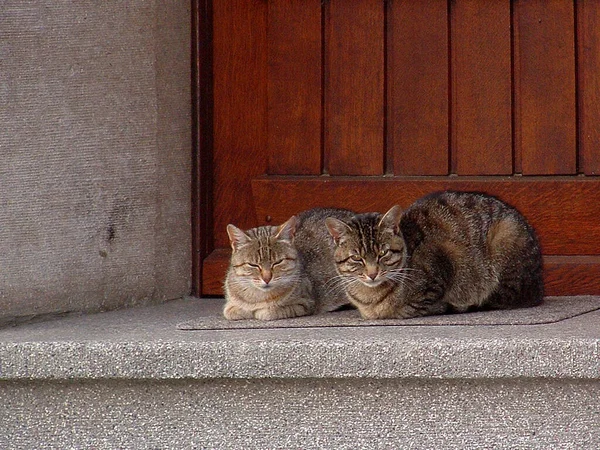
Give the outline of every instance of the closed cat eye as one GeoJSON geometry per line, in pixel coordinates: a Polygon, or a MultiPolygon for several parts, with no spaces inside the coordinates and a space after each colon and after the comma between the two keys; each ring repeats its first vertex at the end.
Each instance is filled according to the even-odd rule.
{"type": "Polygon", "coordinates": [[[260,267],[259,265],[250,263],[246,263],[247,266],[257,269],[261,268],[260,267]]]}
{"type": "Polygon", "coordinates": [[[291,258],[287,257],[289,258],[283,258],[279,260],[278,260],[272,264],[273,267],[278,265],[283,264],[293,263],[295,262],[295,258],[291,258]]]}

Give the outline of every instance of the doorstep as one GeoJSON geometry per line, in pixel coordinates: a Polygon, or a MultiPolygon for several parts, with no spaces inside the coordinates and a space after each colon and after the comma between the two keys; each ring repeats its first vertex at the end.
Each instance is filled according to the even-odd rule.
{"type": "Polygon", "coordinates": [[[223,304],[223,299],[184,298],[164,304],[55,320],[0,329],[0,381],[112,379],[135,380],[305,378],[355,379],[360,378],[389,379],[480,379],[543,378],[600,380],[600,310],[551,324],[535,325],[459,326],[399,326],[251,329],[193,331],[177,329],[181,322],[205,315],[219,314],[223,304]]]}

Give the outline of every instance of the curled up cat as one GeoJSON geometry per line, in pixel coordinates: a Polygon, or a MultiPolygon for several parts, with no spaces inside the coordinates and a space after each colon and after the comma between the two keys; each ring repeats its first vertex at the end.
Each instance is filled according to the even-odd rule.
{"type": "Polygon", "coordinates": [[[232,250],[230,265],[224,284],[226,302],[223,313],[228,320],[252,319],[273,320],[313,314],[315,306],[310,280],[306,276],[298,253],[293,243],[298,219],[294,216],[279,227],[265,226],[254,228],[245,232],[231,224],[227,228],[232,250]]]}
{"type": "Polygon", "coordinates": [[[542,259],[538,240],[533,229],[516,209],[494,197],[478,193],[446,191],[429,195],[417,201],[403,212],[399,206],[394,206],[385,214],[374,213],[358,214],[350,219],[326,218],[326,226],[335,243],[334,258],[338,275],[333,284],[336,291],[343,291],[365,319],[403,318],[486,309],[503,309],[532,306],[541,303],[543,298],[542,259]]]}
{"type": "Polygon", "coordinates": [[[232,254],[224,285],[226,303],[223,312],[224,316],[230,320],[250,319],[271,320],[289,318],[331,311],[349,302],[344,291],[328,292],[328,281],[337,275],[333,259],[334,241],[325,226],[325,218],[330,217],[349,220],[355,214],[347,210],[315,208],[292,217],[281,226],[263,226],[244,231],[230,224],[227,229],[232,249],[232,254]]]}

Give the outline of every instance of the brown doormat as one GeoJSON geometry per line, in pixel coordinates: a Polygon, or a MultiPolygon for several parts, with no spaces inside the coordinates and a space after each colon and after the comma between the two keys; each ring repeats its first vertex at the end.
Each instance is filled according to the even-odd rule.
{"type": "Polygon", "coordinates": [[[295,328],[348,327],[381,326],[465,326],[488,325],[529,325],[553,323],[600,309],[600,296],[570,296],[568,297],[547,297],[542,305],[534,307],[510,310],[498,310],[444,315],[407,319],[366,320],[360,318],[357,310],[345,310],[317,315],[271,321],[248,320],[228,321],[222,316],[204,316],[181,323],[176,326],[181,330],[215,330],[248,329],[295,328]]]}

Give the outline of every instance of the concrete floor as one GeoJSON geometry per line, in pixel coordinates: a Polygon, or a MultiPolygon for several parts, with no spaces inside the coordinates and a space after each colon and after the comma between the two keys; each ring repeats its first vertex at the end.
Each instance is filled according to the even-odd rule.
{"type": "Polygon", "coordinates": [[[597,379],[600,375],[600,310],[552,324],[520,326],[466,326],[310,328],[255,330],[186,331],[177,329],[177,323],[202,315],[220,314],[222,299],[194,299],[188,298],[161,305],[49,321],[0,330],[0,380],[80,378],[144,378],[165,379],[198,378],[327,377],[341,378],[354,377],[399,378],[406,377],[478,378],[544,377],[597,379]]]}
{"type": "Polygon", "coordinates": [[[404,448],[429,449],[600,448],[600,311],[548,325],[478,326],[426,326],[269,329],[206,331],[181,331],[176,324],[203,315],[219,314],[223,302],[219,299],[182,299],[162,305],[49,321],[0,330],[0,449],[136,448],[147,449],[225,448],[232,449],[337,449],[404,448]]]}

